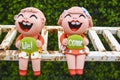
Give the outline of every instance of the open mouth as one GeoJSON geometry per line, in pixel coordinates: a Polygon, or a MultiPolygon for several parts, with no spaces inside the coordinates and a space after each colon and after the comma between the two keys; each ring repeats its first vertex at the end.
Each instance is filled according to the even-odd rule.
{"type": "Polygon", "coordinates": [[[77,31],[81,26],[83,24],[78,21],[71,21],[73,22],[68,22],[69,26],[72,31],[77,31]]]}
{"type": "Polygon", "coordinates": [[[34,23],[28,23],[30,22],[21,21],[23,22],[19,22],[20,28],[24,31],[26,32],[30,30],[33,24],[34,23]]]}

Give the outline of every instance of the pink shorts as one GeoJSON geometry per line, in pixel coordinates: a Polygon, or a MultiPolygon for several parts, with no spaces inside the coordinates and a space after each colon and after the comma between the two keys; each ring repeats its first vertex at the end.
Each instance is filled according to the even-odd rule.
{"type": "Polygon", "coordinates": [[[65,54],[67,54],[78,55],[87,54],[85,55],[89,54],[89,49],[86,45],[84,48],[85,49],[79,50],[74,50],[66,49],[62,52],[65,54]]]}

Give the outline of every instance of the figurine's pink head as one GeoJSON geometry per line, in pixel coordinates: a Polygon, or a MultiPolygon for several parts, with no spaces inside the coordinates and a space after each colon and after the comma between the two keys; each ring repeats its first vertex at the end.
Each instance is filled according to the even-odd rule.
{"type": "Polygon", "coordinates": [[[81,34],[85,32],[88,28],[93,26],[92,19],[90,15],[86,9],[82,7],[73,7],[69,9],[64,11],[60,16],[59,20],[58,21],[58,25],[62,26],[64,30],[66,33],[71,35],[72,34],[81,34]]]}
{"type": "Polygon", "coordinates": [[[15,25],[16,25],[19,32],[25,36],[33,36],[38,35],[44,26],[46,21],[46,19],[44,15],[39,9],[31,7],[27,7],[29,8],[25,8],[21,10],[19,14],[14,16],[15,21],[15,25]]]}

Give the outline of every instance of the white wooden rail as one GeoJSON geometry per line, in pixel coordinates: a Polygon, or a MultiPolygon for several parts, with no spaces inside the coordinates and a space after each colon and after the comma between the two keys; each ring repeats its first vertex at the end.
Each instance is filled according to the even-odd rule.
{"type": "MultiPolygon", "coordinates": [[[[120,40],[120,27],[94,27],[89,29],[88,30],[86,33],[89,37],[91,42],[93,47],[94,47],[95,51],[90,51],[90,54],[86,57],[86,61],[120,61],[120,43],[117,41],[120,40]],[[103,37],[107,43],[109,45],[107,46],[111,48],[111,51],[107,51],[102,42],[100,38],[99,39],[99,34],[103,35],[103,37]],[[118,40],[112,35],[116,34],[119,39],[118,40]]],[[[0,25],[0,36],[3,34],[1,33],[8,32],[6,36],[4,38],[0,45],[0,60],[13,61],[17,61],[18,59],[18,54],[21,52],[18,50],[9,50],[9,49],[11,46],[13,42],[14,41],[17,34],[17,31],[15,25],[0,25]]],[[[60,49],[60,43],[59,39],[61,34],[62,34],[63,30],[60,26],[47,26],[42,30],[41,35],[44,37],[45,43],[43,47],[43,53],[41,59],[42,57],[42,61],[66,61],[66,59],[63,53],[60,52],[62,51],[57,50],[59,51],[47,51],[47,44],[49,43],[48,36],[48,32],[51,30],[57,30],[58,32],[58,46],[60,49]]]]}

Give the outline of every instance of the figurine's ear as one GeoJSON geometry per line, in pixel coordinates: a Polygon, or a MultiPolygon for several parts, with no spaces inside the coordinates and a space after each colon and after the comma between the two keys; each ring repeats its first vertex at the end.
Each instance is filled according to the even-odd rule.
{"type": "Polygon", "coordinates": [[[42,17],[41,21],[42,19],[42,25],[44,28],[44,26],[46,22],[46,18],[44,17],[42,17]]]}
{"type": "Polygon", "coordinates": [[[46,18],[44,16],[42,19],[42,23],[45,23],[46,22],[46,18]]]}
{"type": "Polygon", "coordinates": [[[16,20],[18,15],[15,15],[14,18],[14,20],[16,20]]]}
{"type": "Polygon", "coordinates": [[[63,24],[62,23],[63,17],[61,14],[57,23],[59,25],[63,24]]]}
{"type": "Polygon", "coordinates": [[[65,13],[67,10],[64,10],[62,14],[60,16],[57,23],[59,25],[63,24],[62,23],[62,21],[64,17],[65,13]]]}
{"type": "Polygon", "coordinates": [[[89,27],[93,27],[93,23],[92,18],[91,16],[88,16],[89,23],[89,27]]]}

